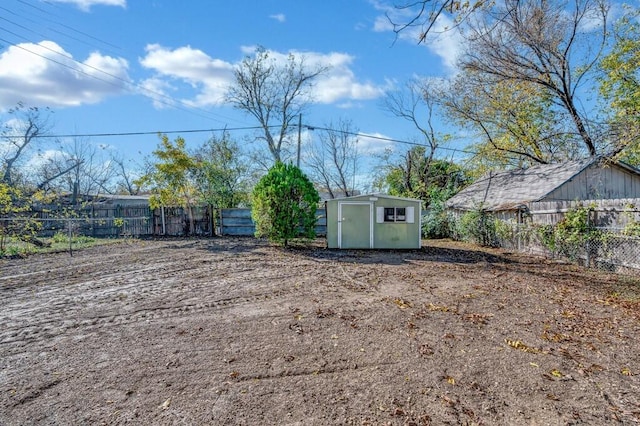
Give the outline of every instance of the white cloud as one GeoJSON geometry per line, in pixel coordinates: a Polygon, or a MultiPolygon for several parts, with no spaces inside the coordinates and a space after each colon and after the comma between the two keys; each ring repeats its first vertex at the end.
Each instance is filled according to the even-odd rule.
{"type": "Polygon", "coordinates": [[[377,16],[374,22],[373,29],[376,32],[389,32],[394,30],[394,27],[392,23],[391,23],[386,15],[377,16]]]}
{"type": "Polygon", "coordinates": [[[456,62],[463,49],[464,41],[463,37],[457,29],[453,29],[454,23],[452,19],[446,16],[441,15],[433,26],[433,32],[429,34],[424,42],[428,49],[441,58],[444,65],[452,71],[457,70],[456,62]]]}
{"type": "Polygon", "coordinates": [[[139,86],[142,90],[143,95],[153,100],[154,108],[161,109],[177,105],[177,103],[171,96],[169,92],[176,89],[166,80],[156,77],[151,77],[141,82],[139,86]]]}
{"type": "Polygon", "coordinates": [[[372,155],[381,154],[390,148],[392,151],[397,144],[389,139],[389,137],[379,133],[365,134],[367,133],[358,133],[357,150],[360,155],[372,155]]]}
{"type": "Polygon", "coordinates": [[[128,74],[128,64],[126,60],[102,55],[95,52],[82,62],[76,60],[56,43],[49,41],[43,41],[38,44],[26,43],[11,46],[0,55],[0,109],[9,108],[21,101],[28,105],[58,107],[92,104],[102,101],[105,97],[121,93],[127,90],[128,74]]]}
{"type": "MultiPolygon", "coordinates": [[[[268,51],[269,55],[278,62],[284,63],[288,58],[290,52],[297,58],[303,58],[304,63],[310,68],[323,67],[329,68],[327,72],[319,76],[315,83],[312,95],[315,102],[327,104],[343,101],[369,100],[381,97],[390,86],[386,83],[382,85],[378,85],[371,82],[360,82],[350,67],[356,58],[351,55],[337,52],[326,53],[293,51],[284,53],[272,51],[268,51]]],[[[248,47],[243,47],[243,52],[250,54],[256,49],[248,47]]]]}
{"type": "MultiPolygon", "coordinates": [[[[579,23],[579,31],[586,33],[597,31],[602,31],[605,20],[604,21],[600,10],[596,6],[589,9],[579,23]]],[[[611,20],[612,23],[623,10],[623,6],[621,4],[613,2],[609,7],[609,8],[606,20],[611,20]]],[[[567,13],[567,18],[571,21],[575,19],[572,15],[573,11],[567,13]]]]}
{"type": "Polygon", "coordinates": [[[40,169],[48,163],[58,161],[62,161],[68,158],[68,154],[67,154],[62,151],[54,149],[49,149],[40,151],[30,157],[26,163],[24,168],[27,170],[36,170],[40,169]]]}
{"type": "Polygon", "coordinates": [[[375,99],[383,96],[389,85],[380,85],[370,82],[366,82],[358,81],[351,67],[355,57],[344,53],[334,53],[322,54],[315,53],[309,54],[305,54],[305,60],[309,63],[328,67],[328,72],[318,78],[315,86],[314,95],[314,99],[318,102],[327,104],[346,100],[350,101],[375,99]]]}
{"type": "MultiPolygon", "coordinates": [[[[220,105],[223,101],[225,92],[234,81],[233,72],[235,65],[219,59],[215,59],[200,50],[187,46],[174,49],[170,49],[155,44],[146,46],[147,55],[139,60],[144,67],[155,70],[156,74],[153,78],[145,81],[143,85],[151,90],[165,94],[168,89],[178,90],[175,84],[184,83],[197,93],[191,98],[181,101],[195,106],[220,105]]],[[[286,63],[290,53],[303,60],[309,68],[326,67],[330,70],[318,78],[315,83],[312,94],[314,101],[326,104],[351,101],[375,99],[382,96],[389,87],[387,82],[383,85],[358,80],[351,68],[354,57],[345,53],[289,52],[268,51],[269,56],[277,63],[286,63]]],[[[241,52],[251,56],[256,50],[255,46],[241,46],[241,52]]]]}
{"type": "MultiPolygon", "coordinates": [[[[398,25],[410,21],[415,16],[413,8],[398,8],[384,0],[370,0],[370,2],[376,10],[377,10],[383,13],[374,20],[373,30],[376,32],[388,32],[394,30],[394,24],[398,25]]],[[[417,27],[410,27],[399,33],[399,37],[406,39],[412,39],[417,33],[417,27]],[[410,30],[415,32],[409,34],[410,30]]]]}
{"type": "Polygon", "coordinates": [[[281,23],[283,23],[286,21],[286,17],[284,14],[280,13],[276,14],[273,14],[269,16],[270,18],[275,20],[281,23]]]}
{"type": "Polygon", "coordinates": [[[84,11],[89,11],[91,7],[96,5],[111,6],[126,7],[126,0],[49,0],[58,3],[64,3],[76,5],[80,9],[84,11]]]}
{"type": "Polygon", "coordinates": [[[171,50],[156,44],[146,46],[147,55],[139,61],[145,67],[153,70],[157,73],[153,78],[146,80],[142,85],[156,92],[165,93],[165,89],[173,87],[173,83],[183,82],[198,92],[194,99],[183,101],[196,106],[215,105],[221,103],[228,86],[233,80],[233,64],[221,60],[212,58],[201,50],[186,46],[171,50]]]}

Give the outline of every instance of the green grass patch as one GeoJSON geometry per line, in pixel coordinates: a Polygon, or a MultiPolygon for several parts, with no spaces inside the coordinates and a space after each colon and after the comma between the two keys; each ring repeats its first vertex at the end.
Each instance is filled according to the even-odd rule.
{"type": "Polygon", "coordinates": [[[48,245],[47,247],[38,247],[32,244],[13,238],[5,240],[4,249],[0,250],[0,257],[9,257],[26,256],[39,253],[51,253],[69,251],[71,246],[72,251],[99,245],[119,243],[122,239],[97,238],[80,235],[73,235],[70,242],[68,233],[58,233],[50,238],[41,238],[40,240],[48,245]]]}

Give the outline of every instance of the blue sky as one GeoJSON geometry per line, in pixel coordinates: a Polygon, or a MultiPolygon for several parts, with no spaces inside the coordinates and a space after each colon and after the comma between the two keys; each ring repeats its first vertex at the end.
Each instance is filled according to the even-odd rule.
{"type": "MultiPolygon", "coordinates": [[[[169,131],[247,127],[256,125],[252,118],[221,103],[221,96],[232,77],[231,70],[259,44],[276,56],[292,53],[304,56],[307,62],[330,66],[330,72],[317,82],[313,104],[302,119],[305,124],[319,126],[343,118],[350,119],[363,134],[412,141],[417,135],[411,124],[392,116],[380,106],[385,94],[400,87],[415,75],[445,77],[454,72],[452,65],[459,46],[454,34],[433,39],[419,46],[413,33],[407,32],[397,40],[384,13],[397,13],[387,0],[325,0],[321,1],[245,0],[228,1],[120,0],[3,0],[0,6],[0,111],[4,112],[21,101],[28,105],[47,106],[53,109],[54,133],[62,135],[169,131]]],[[[156,148],[158,137],[153,135],[91,137],[88,141],[121,152],[126,158],[139,159],[156,148]]],[[[362,137],[359,142],[361,152],[375,153],[389,146],[404,152],[408,146],[362,137]]],[[[200,145],[211,133],[181,133],[191,148],[200,145]]],[[[233,135],[240,140],[247,134],[233,131],[233,135]]]]}

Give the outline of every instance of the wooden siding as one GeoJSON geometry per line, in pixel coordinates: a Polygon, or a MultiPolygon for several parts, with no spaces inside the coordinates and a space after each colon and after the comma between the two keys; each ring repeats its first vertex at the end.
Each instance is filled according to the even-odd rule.
{"type": "Polygon", "coordinates": [[[640,198],[628,199],[598,200],[572,201],[549,201],[530,203],[529,206],[530,222],[537,224],[548,224],[552,225],[557,223],[563,218],[565,213],[580,206],[589,206],[592,210],[591,216],[592,224],[597,227],[610,228],[623,228],[628,224],[632,222],[640,222],[640,198]]]}
{"type": "MultiPolygon", "coordinates": [[[[592,225],[600,228],[621,229],[633,222],[640,222],[640,198],[622,198],[618,199],[571,201],[562,200],[554,201],[544,201],[527,203],[525,212],[523,216],[524,222],[542,225],[553,225],[561,221],[566,213],[581,206],[590,206],[592,225]]],[[[490,212],[494,218],[507,222],[517,223],[519,215],[518,210],[504,210],[495,212],[490,212]]],[[[466,211],[460,210],[449,210],[458,221],[466,211]]]]}
{"type": "Polygon", "coordinates": [[[522,206],[537,201],[565,201],[607,199],[640,198],[640,172],[622,163],[603,164],[596,159],[530,167],[524,170],[516,170],[498,173],[491,173],[478,180],[449,199],[445,204],[449,209],[462,210],[473,210],[481,207],[492,212],[516,210],[522,206]]]}
{"type": "Polygon", "coordinates": [[[623,168],[617,165],[603,166],[598,166],[594,164],[590,166],[582,172],[572,178],[549,194],[543,201],[566,200],[570,201],[581,200],[610,199],[633,198],[640,198],[640,175],[634,174],[623,168]]]}

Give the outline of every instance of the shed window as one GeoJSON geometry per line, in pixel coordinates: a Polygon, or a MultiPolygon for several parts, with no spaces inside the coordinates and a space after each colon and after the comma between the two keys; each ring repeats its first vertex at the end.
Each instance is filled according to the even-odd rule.
{"type": "Polygon", "coordinates": [[[394,208],[384,208],[384,222],[406,222],[406,209],[403,207],[398,207],[394,208]]]}

